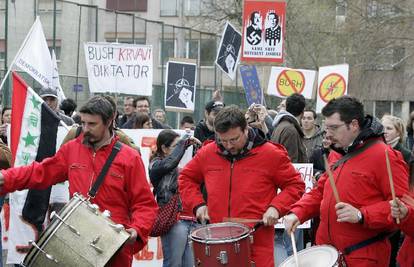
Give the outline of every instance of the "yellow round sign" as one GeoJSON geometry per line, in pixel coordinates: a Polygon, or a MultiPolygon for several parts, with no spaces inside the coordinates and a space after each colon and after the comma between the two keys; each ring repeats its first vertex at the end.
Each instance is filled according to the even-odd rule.
{"type": "Polygon", "coordinates": [[[294,70],[283,70],[279,75],[276,81],[276,86],[279,93],[283,96],[289,96],[295,93],[299,93],[300,94],[304,91],[305,85],[305,78],[302,72],[294,70]]]}
{"type": "Polygon", "coordinates": [[[344,78],[339,74],[335,73],[331,73],[324,78],[320,84],[318,92],[321,99],[326,103],[335,98],[339,98],[345,94],[346,87],[346,83],[344,78]]]}

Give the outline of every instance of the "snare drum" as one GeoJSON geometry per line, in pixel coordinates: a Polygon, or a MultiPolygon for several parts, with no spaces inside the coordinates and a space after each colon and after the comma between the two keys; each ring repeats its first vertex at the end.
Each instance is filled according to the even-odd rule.
{"type": "Polygon", "coordinates": [[[104,266],[129,237],[129,235],[124,229],[122,225],[116,224],[109,218],[110,215],[108,211],[100,212],[99,208],[96,204],[92,204],[81,195],[75,193],[72,199],[64,206],[59,215],[55,214],[52,215],[52,221],[41,235],[36,243],[32,242],[32,247],[21,265],[29,267],[38,267],[75,266],[79,267],[100,266],[104,266]]]}
{"type": "MultiPolygon", "coordinates": [[[[339,254],[337,250],[333,247],[328,245],[321,245],[319,246],[313,246],[309,248],[301,250],[298,254],[298,258],[299,262],[298,266],[317,267],[335,267],[339,266],[339,254]]],[[[296,267],[296,263],[293,254],[283,262],[279,267],[296,267]]]]}
{"type": "Polygon", "coordinates": [[[251,267],[251,254],[250,247],[252,238],[250,238],[251,230],[247,227],[241,224],[228,222],[230,223],[220,223],[207,225],[196,229],[192,231],[190,237],[193,249],[195,262],[195,266],[214,267],[225,266],[229,267],[233,266],[238,267],[251,267]]]}

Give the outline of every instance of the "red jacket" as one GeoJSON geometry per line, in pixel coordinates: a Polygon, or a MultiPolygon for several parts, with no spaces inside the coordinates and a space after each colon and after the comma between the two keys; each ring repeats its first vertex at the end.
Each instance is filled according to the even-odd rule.
{"type": "MultiPolygon", "coordinates": [[[[397,260],[400,267],[414,267],[414,252],[413,254],[414,248],[414,207],[409,204],[405,204],[408,208],[408,213],[404,219],[400,221],[400,224],[394,224],[398,227],[405,233],[404,241],[398,253],[397,260]]],[[[394,219],[390,215],[389,220],[395,223],[394,219]]],[[[414,196],[414,192],[411,192],[410,195],[412,197],[414,196]]]]}
{"type": "MultiPolygon", "coordinates": [[[[126,267],[132,265],[132,255],[137,252],[145,245],[157,213],[157,205],[146,178],[144,166],[138,152],[124,144],[115,158],[96,196],[91,202],[98,204],[102,211],[106,209],[111,212],[111,218],[117,223],[123,224],[127,228],[134,228],[137,232],[140,240],[133,245],[125,245],[122,250],[113,257],[110,266],[126,267]]],[[[54,184],[69,180],[69,190],[71,197],[76,191],[86,196],[91,186],[99,174],[109,155],[118,137],[114,137],[110,144],[105,146],[94,152],[92,148],[81,143],[83,136],[82,135],[62,146],[55,156],[45,159],[41,163],[35,162],[27,166],[3,170],[4,180],[3,193],[26,189],[44,189],[54,184]]]]}
{"type": "MultiPolygon", "coordinates": [[[[333,174],[340,200],[361,210],[365,220],[363,224],[341,223],[337,222],[337,217],[335,207],[336,202],[326,173],[321,177],[316,188],[303,196],[301,200],[293,205],[292,212],[297,215],[301,222],[320,215],[320,223],[317,233],[316,244],[331,244],[341,252],[348,247],[375,236],[382,232],[389,231],[394,227],[387,219],[390,213],[390,209],[388,201],[392,198],[390,190],[390,185],[386,167],[385,154],[385,149],[388,150],[393,176],[394,185],[397,196],[403,195],[408,189],[406,164],[402,158],[401,154],[385,144],[381,142],[374,144],[366,150],[350,159],[335,170],[333,174]]],[[[386,239],[354,251],[345,257],[348,266],[388,266],[390,255],[390,244],[386,239]]],[[[330,152],[329,160],[332,164],[342,156],[335,152],[330,152]]]]}
{"type": "MultiPolygon", "coordinates": [[[[281,146],[269,142],[265,142],[253,148],[241,157],[232,161],[224,156],[216,143],[210,143],[202,147],[191,161],[185,167],[179,175],[179,188],[183,203],[188,208],[193,211],[204,203],[199,184],[205,182],[208,195],[207,203],[211,223],[222,222],[224,217],[236,217],[252,219],[261,219],[268,207],[273,206],[278,210],[280,217],[284,216],[292,203],[299,199],[304,192],[304,183],[299,174],[294,168],[289,159],[286,150],[281,146]],[[277,195],[277,188],[283,190],[277,195]]],[[[254,233],[254,243],[252,249],[252,255],[257,267],[267,267],[274,266],[273,252],[274,248],[274,227],[262,227],[254,233]]]]}

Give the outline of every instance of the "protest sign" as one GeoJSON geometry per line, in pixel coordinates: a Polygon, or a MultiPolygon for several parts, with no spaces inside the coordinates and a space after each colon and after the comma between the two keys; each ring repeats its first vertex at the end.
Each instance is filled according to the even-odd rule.
{"type": "Polygon", "coordinates": [[[165,80],[165,97],[164,101],[166,110],[174,111],[189,112],[194,112],[194,107],[196,87],[197,67],[196,62],[187,60],[185,61],[169,61],[167,64],[167,76],[165,80]]]}
{"type": "Polygon", "coordinates": [[[267,92],[269,95],[273,95],[284,98],[296,93],[302,94],[306,98],[311,100],[312,96],[316,75],[316,71],[311,70],[297,69],[293,69],[282,67],[272,67],[268,85],[267,92]]]}
{"type": "Polygon", "coordinates": [[[331,100],[342,96],[347,94],[348,81],[349,65],[347,64],[343,64],[341,65],[336,65],[320,67],[318,77],[318,89],[316,107],[316,112],[320,113],[323,107],[331,100]]]}
{"type": "Polygon", "coordinates": [[[252,103],[259,104],[263,104],[263,94],[262,89],[260,86],[260,82],[258,76],[257,71],[255,66],[240,66],[240,71],[247,101],[249,107],[252,103]]]}
{"type": "Polygon", "coordinates": [[[152,46],[148,45],[123,44],[115,43],[90,43],[84,43],[85,57],[90,91],[93,93],[120,93],[136,95],[144,95],[148,96],[152,94],[153,66],[153,61],[152,46]]]}
{"type": "Polygon", "coordinates": [[[244,0],[243,19],[242,51],[241,60],[243,62],[270,62],[283,63],[283,48],[285,32],[286,12],[286,3],[283,1],[270,1],[244,0]]]}
{"type": "Polygon", "coordinates": [[[239,60],[241,44],[241,34],[228,22],[227,22],[224,30],[222,36],[220,44],[218,53],[215,62],[223,72],[225,72],[233,81],[236,74],[237,67],[239,60]]]}

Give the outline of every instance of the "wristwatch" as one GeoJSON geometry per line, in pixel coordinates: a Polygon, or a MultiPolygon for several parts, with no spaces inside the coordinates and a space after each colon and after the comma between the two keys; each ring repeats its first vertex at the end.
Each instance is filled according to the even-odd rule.
{"type": "Polygon", "coordinates": [[[360,210],[359,209],[357,213],[358,223],[363,224],[364,220],[363,214],[362,214],[360,210]]]}

